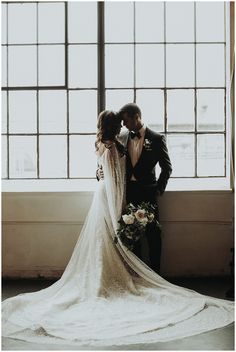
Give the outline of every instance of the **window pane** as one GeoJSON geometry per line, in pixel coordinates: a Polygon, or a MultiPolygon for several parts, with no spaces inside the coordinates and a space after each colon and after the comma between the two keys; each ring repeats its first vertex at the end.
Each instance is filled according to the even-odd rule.
{"type": "Polygon", "coordinates": [[[38,38],[39,43],[63,43],[65,40],[65,3],[45,3],[39,2],[38,7],[38,38]]]}
{"type": "Polygon", "coordinates": [[[42,133],[61,133],[66,132],[67,128],[67,112],[66,91],[39,91],[39,131],[42,133]]]}
{"type": "Polygon", "coordinates": [[[45,178],[58,178],[67,176],[67,140],[66,136],[39,136],[39,146],[40,154],[39,152],[40,160],[40,177],[45,178]]]}
{"type": "Polygon", "coordinates": [[[167,127],[168,131],[193,131],[195,122],[194,109],[194,90],[168,90],[167,93],[167,127]]]}
{"type": "Polygon", "coordinates": [[[2,81],[2,86],[5,87],[7,86],[7,48],[4,46],[2,46],[2,61],[1,66],[2,64],[1,71],[2,73],[1,77],[2,81]]]}
{"type": "Polygon", "coordinates": [[[97,157],[95,153],[95,144],[96,136],[85,136],[79,135],[81,136],[70,136],[70,175],[73,179],[73,177],[95,177],[95,173],[97,166],[97,157]]]}
{"type": "Polygon", "coordinates": [[[17,46],[15,47],[9,47],[9,86],[19,86],[36,85],[36,46],[17,46]]]}
{"type": "Polygon", "coordinates": [[[2,133],[7,133],[7,95],[6,91],[2,91],[2,102],[1,100],[2,105],[1,109],[2,115],[2,133]]]}
{"type": "Polygon", "coordinates": [[[36,116],[37,112],[36,101],[36,91],[9,91],[9,129],[10,133],[35,133],[37,130],[37,121],[36,116]]]}
{"type": "Polygon", "coordinates": [[[105,56],[105,70],[106,86],[111,88],[116,87],[121,87],[125,88],[134,86],[134,49],[133,45],[106,45],[105,50],[106,51],[105,56]]]}
{"type": "Polygon", "coordinates": [[[137,90],[136,94],[136,98],[137,104],[140,108],[142,112],[142,117],[144,122],[152,129],[156,131],[164,131],[164,96],[163,91],[159,90],[137,90]]]}
{"type": "Polygon", "coordinates": [[[194,42],[194,2],[176,2],[166,1],[166,40],[170,42],[194,42]]]}
{"type": "Polygon", "coordinates": [[[69,43],[80,43],[97,42],[97,3],[92,1],[86,2],[74,2],[68,1],[68,27],[69,43]]]}
{"type": "Polygon", "coordinates": [[[197,136],[198,146],[198,153],[197,157],[198,163],[198,176],[224,176],[224,135],[211,135],[204,134],[197,136]]]}
{"type": "Polygon", "coordinates": [[[168,135],[167,138],[168,149],[173,168],[172,177],[190,176],[190,177],[194,176],[194,135],[177,134],[179,135],[168,135]]]}
{"type": "Polygon", "coordinates": [[[70,91],[69,100],[69,111],[70,117],[69,128],[71,133],[79,132],[84,133],[96,132],[97,118],[97,91],[89,91],[70,91]]]}
{"type": "Polygon", "coordinates": [[[6,136],[2,136],[1,139],[1,148],[2,148],[1,153],[2,163],[1,161],[2,174],[2,178],[6,178],[7,176],[7,138],[6,136]]]}
{"type": "Polygon", "coordinates": [[[133,102],[134,102],[134,94],[133,90],[123,89],[125,90],[106,90],[106,109],[118,111],[121,107],[128,103],[133,102]]]}
{"type": "Polygon", "coordinates": [[[36,3],[21,3],[19,4],[13,3],[8,5],[8,39],[9,43],[14,44],[36,43],[36,3]]]}
{"type": "Polygon", "coordinates": [[[197,41],[224,41],[224,5],[225,7],[224,1],[217,1],[219,2],[213,1],[212,2],[206,1],[202,2],[198,1],[196,3],[196,33],[197,41]],[[210,18],[210,23],[208,22],[210,18]]]}
{"type": "Polygon", "coordinates": [[[156,87],[164,85],[164,45],[152,45],[146,44],[148,45],[136,45],[136,87],[156,87]]]}
{"type": "Polygon", "coordinates": [[[168,44],[166,47],[166,67],[167,73],[166,71],[167,86],[172,87],[178,86],[181,87],[188,87],[194,86],[194,46],[186,44],[186,45],[177,44],[175,45],[168,44]]]}
{"type": "Polygon", "coordinates": [[[64,54],[65,47],[62,45],[51,45],[53,46],[45,45],[40,45],[39,48],[39,85],[52,85],[50,86],[59,85],[65,85],[65,52],[64,54]]]}
{"type": "Polygon", "coordinates": [[[205,86],[209,87],[214,86],[221,86],[221,87],[225,86],[224,69],[224,45],[218,44],[197,44],[197,50],[196,48],[197,57],[197,61],[196,65],[197,69],[197,86],[205,86]]]}
{"type": "Polygon", "coordinates": [[[7,40],[7,33],[6,35],[7,31],[7,8],[5,4],[1,4],[1,9],[2,13],[1,20],[2,21],[1,26],[1,30],[2,32],[1,31],[2,44],[6,44],[7,40]]]}
{"type": "Polygon", "coordinates": [[[10,178],[37,178],[37,174],[36,141],[36,136],[9,136],[9,156],[10,178]]]}
{"type": "Polygon", "coordinates": [[[197,111],[198,131],[220,131],[224,130],[224,90],[202,90],[197,90],[197,111]]]}
{"type": "Polygon", "coordinates": [[[74,46],[69,46],[69,83],[70,87],[90,88],[94,87],[95,89],[97,86],[97,45],[88,45],[84,46],[80,45],[74,46]]]}
{"type": "Polygon", "coordinates": [[[105,42],[134,42],[134,6],[133,2],[105,2],[105,42]]]}
{"type": "Polygon", "coordinates": [[[164,2],[141,2],[137,1],[135,4],[135,13],[136,17],[135,26],[135,38],[136,42],[164,42],[164,2]]]}

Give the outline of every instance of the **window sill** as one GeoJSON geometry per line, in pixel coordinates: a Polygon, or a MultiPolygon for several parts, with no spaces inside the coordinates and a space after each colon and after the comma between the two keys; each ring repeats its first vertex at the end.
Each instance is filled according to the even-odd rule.
{"type": "MultiPolygon", "coordinates": [[[[12,192],[21,192],[25,193],[30,192],[88,192],[90,193],[95,191],[98,182],[96,179],[56,180],[2,180],[2,191],[7,193],[12,192]]],[[[166,192],[195,191],[204,191],[202,192],[211,191],[223,191],[232,192],[229,180],[224,178],[220,178],[184,179],[177,179],[171,178],[168,183],[166,190],[166,192]]]]}

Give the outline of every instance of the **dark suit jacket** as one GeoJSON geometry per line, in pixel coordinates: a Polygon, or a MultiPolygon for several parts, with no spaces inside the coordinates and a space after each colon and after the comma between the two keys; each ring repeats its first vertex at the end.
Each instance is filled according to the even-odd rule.
{"type": "MultiPolygon", "coordinates": [[[[129,181],[133,173],[137,180],[142,184],[152,186],[154,191],[162,195],[166,187],[167,183],[172,171],[172,167],[170,159],[168,154],[168,150],[166,144],[165,136],[151,130],[150,128],[146,127],[146,130],[144,139],[144,143],[140,157],[138,161],[133,168],[130,157],[127,151],[127,166],[126,164],[127,181],[129,181]],[[158,162],[161,168],[161,172],[157,180],[155,172],[155,167],[158,162]]],[[[129,138],[129,132],[127,131],[120,135],[120,141],[127,147],[128,142],[129,138]]]]}

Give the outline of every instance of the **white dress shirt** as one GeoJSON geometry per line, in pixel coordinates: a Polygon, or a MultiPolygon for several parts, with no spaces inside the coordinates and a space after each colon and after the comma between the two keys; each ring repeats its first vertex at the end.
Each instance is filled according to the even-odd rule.
{"type": "MultiPolygon", "coordinates": [[[[129,136],[128,146],[128,150],[131,160],[132,166],[135,166],[140,157],[142,151],[144,140],[146,130],[146,126],[144,125],[136,132],[139,132],[141,136],[141,138],[136,137],[132,139],[129,136]]],[[[130,180],[136,180],[136,179],[133,174],[130,180]]]]}

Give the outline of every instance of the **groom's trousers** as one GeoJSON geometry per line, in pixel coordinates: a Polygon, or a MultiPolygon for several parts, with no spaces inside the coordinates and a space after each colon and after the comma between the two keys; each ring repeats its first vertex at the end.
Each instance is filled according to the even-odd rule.
{"type": "MultiPolygon", "coordinates": [[[[126,198],[127,204],[131,203],[135,205],[138,205],[143,202],[149,202],[152,204],[157,206],[157,211],[155,215],[155,219],[159,221],[159,213],[156,192],[154,185],[143,185],[137,181],[128,181],[126,187],[126,198]]],[[[159,274],[160,274],[160,269],[161,249],[162,243],[160,230],[156,227],[154,223],[147,225],[145,234],[147,241],[148,245],[150,265],[153,270],[159,274]]],[[[143,260],[142,256],[141,245],[141,240],[137,241],[133,251],[139,258],[143,260]]]]}

